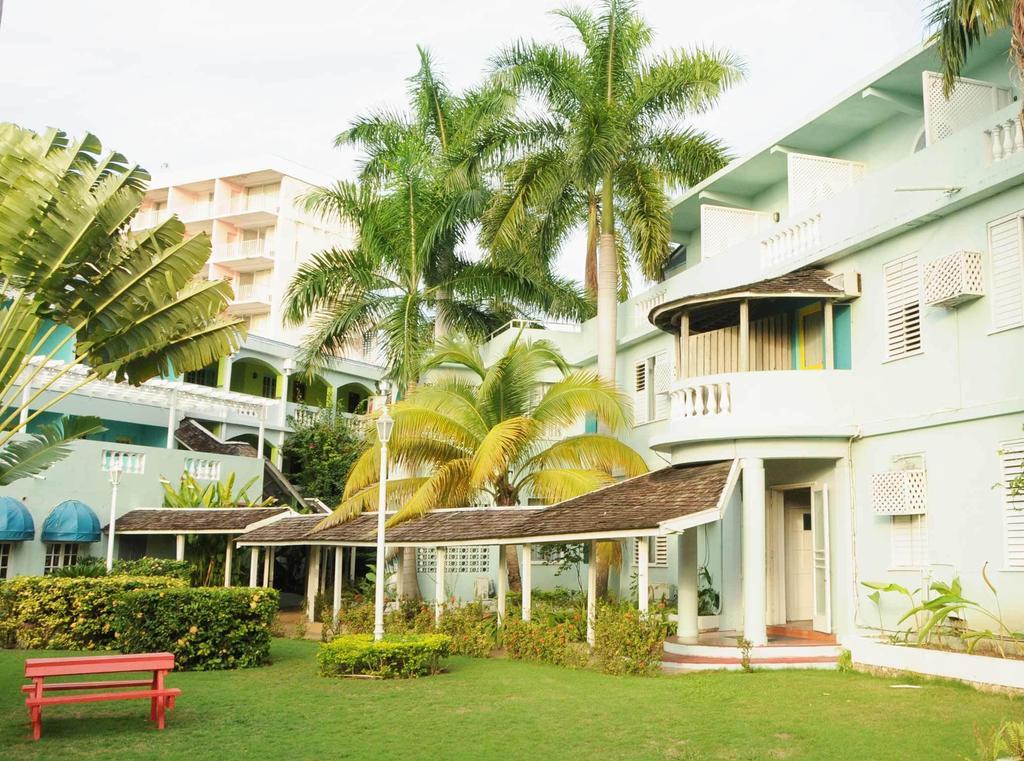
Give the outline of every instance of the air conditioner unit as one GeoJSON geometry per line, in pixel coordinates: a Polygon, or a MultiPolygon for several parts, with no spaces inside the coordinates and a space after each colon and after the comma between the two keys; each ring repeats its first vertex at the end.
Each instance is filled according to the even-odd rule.
{"type": "Polygon", "coordinates": [[[978,298],[984,294],[982,270],[982,256],[981,252],[961,250],[926,264],[924,270],[924,302],[929,305],[953,308],[966,301],[978,298]]]}
{"type": "Polygon", "coordinates": [[[888,471],[873,474],[871,480],[873,512],[878,515],[905,515],[924,514],[926,510],[926,470],[907,470],[888,471]]]}

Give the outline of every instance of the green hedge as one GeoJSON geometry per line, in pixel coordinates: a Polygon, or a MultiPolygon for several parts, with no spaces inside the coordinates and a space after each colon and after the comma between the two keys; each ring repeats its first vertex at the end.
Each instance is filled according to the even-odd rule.
{"type": "Polygon", "coordinates": [[[167,577],[134,577],[118,576],[65,578],[46,576],[23,576],[0,582],[0,643],[5,647],[19,647],[33,649],[115,649],[116,644],[112,620],[114,600],[118,595],[131,590],[166,590],[186,586],[185,582],[167,577]]]}
{"type": "Polygon", "coordinates": [[[441,616],[438,631],[451,637],[451,647],[454,654],[483,658],[489,657],[497,638],[497,618],[495,613],[485,609],[481,603],[477,602],[459,606],[445,606],[441,616]]]}
{"type": "Polygon", "coordinates": [[[541,661],[572,668],[582,668],[588,664],[589,654],[586,644],[574,638],[575,630],[570,624],[564,622],[552,624],[542,621],[524,621],[510,616],[506,621],[502,631],[502,643],[508,656],[513,659],[524,660],[541,661]]]}
{"type": "Polygon", "coordinates": [[[662,658],[664,641],[670,632],[667,617],[662,609],[656,608],[644,615],[629,604],[619,605],[605,603],[598,606],[594,629],[595,640],[594,655],[600,668],[607,673],[622,674],[652,675],[658,672],[662,658]]]}
{"type": "Polygon", "coordinates": [[[193,571],[193,566],[189,561],[150,557],[144,557],[134,560],[115,560],[110,575],[145,576],[149,577],[168,576],[190,582],[193,571]]]}
{"type": "Polygon", "coordinates": [[[151,652],[168,651],[176,654],[176,667],[187,670],[211,670],[258,666],[268,661],[271,641],[271,625],[278,609],[279,595],[276,590],[259,588],[178,588],[162,590],[141,590],[124,593],[115,600],[113,624],[120,649],[124,652],[151,652]]]}
{"type": "Polygon", "coordinates": [[[372,635],[340,635],[327,643],[321,644],[317,657],[320,674],[326,676],[364,675],[385,678],[404,678],[424,676],[439,673],[442,660],[450,654],[451,641],[448,636],[439,634],[419,634],[386,636],[382,641],[374,641],[372,635]]]}

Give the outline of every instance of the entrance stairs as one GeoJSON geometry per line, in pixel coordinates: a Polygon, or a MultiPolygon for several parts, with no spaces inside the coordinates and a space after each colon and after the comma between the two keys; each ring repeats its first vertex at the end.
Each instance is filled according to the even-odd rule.
{"type": "MultiPolygon", "coordinates": [[[[804,622],[796,622],[783,626],[768,626],[768,645],[749,648],[749,667],[756,669],[836,669],[841,649],[834,636],[812,631],[804,622]]],[[[743,670],[744,653],[737,642],[743,635],[739,632],[704,631],[696,638],[669,637],[664,644],[662,669],[669,673],[676,673],[711,670],[743,670]]]]}

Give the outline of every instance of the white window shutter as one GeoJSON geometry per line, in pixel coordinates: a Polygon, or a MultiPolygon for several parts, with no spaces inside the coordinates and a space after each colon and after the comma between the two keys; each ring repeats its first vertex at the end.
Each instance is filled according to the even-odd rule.
{"type": "Polygon", "coordinates": [[[670,390],[672,378],[675,373],[674,367],[670,362],[668,352],[662,352],[654,356],[654,382],[655,402],[654,419],[663,420],[668,418],[670,409],[670,390]]]}
{"type": "Polygon", "coordinates": [[[1004,494],[1004,529],[1006,568],[1024,568],[1024,489],[1014,495],[1012,486],[1024,473],[1024,438],[1013,441],[1005,442],[1001,447],[1001,471],[1004,494]]]}
{"type": "Polygon", "coordinates": [[[648,363],[646,359],[635,363],[634,368],[634,383],[633,406],[634,426],[644,425],[649,421],[648,392],[648,386],[649,380],[647,370],[648,363]]]}
{"type": "Polygon", "coordinates": [[[913,254],[885,264],[883,270],[886,299],[886,342],[888,359],[894,359],[920,352],[922,348],[920,294],[920,280],[917,256],[913,254]]]}
{"type": "Polygon", "coordinates": [[[927,565],[927,540],[926,515],[892,515],[891,520],[891,563],[893,568],[920,568],[927,565]]]}
{"type": "MultiPolygon", "coordinates": [[[[665,568],[668,564],[668,537],[664,536],[649,537],[649,567],[665,568]]],[[[633,540],[633,567],[636,568],[639,564],[639,540],[633,540]]]]}
{"type": "Polygon", "coordinates": [[[1012,216],[992,223],[988,227],[991,264],[991,304],[993,329],[999,329],[1012,327],[1024,324],[1024,251],[1022,247],[1022,218],[1019,213],[1012,216]]]}

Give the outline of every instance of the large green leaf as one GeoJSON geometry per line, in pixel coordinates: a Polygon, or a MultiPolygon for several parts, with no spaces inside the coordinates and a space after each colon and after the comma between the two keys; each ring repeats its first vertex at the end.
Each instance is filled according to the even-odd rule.
{"type": "Polygon", "coordinates": [[[59,423],[42,425],[37,433],[31,434],[29,439],[11,441],[0,450],[0,485],[6,485],[23,478],[37,475],[68,456],[71,450],[68,445],[73,441],[105,431],[98,417],[89,416],[81,417],[65,416],[59,423]]]}

